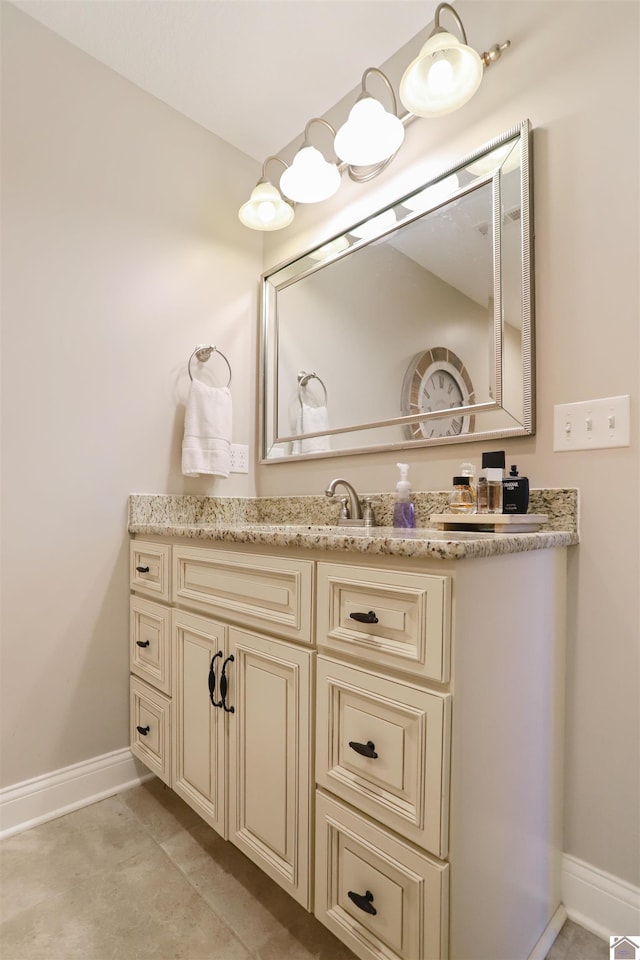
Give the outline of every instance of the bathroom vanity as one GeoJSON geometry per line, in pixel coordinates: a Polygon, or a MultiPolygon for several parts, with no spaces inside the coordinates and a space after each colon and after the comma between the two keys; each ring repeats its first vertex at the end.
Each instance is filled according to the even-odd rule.
{"type": "Polygon", "coordinates": [[[573,533],[456,534],[417,530],[410,538],[381,527],[368,532],[311,525],[176,521],[165,512],[131,521],[131,751],[200,814],[214,829],[237,846],[360,957],[411,960],[486,960],[528,958],[560,906],[561,811],[566,547],[577,540],[573,533]]]}

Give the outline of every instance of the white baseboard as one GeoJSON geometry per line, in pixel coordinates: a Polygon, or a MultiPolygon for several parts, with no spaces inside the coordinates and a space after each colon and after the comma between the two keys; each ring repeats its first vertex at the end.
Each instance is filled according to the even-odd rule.
{"type": "Polygon", "coordinates": [[[153,776],[146,767],[134,758],[129,749],[124,748],[0,790],[0,839],[20,832],[36,825],[53,819],[139,784],[153,776]]]}
{"type": "MultiPolygon", "coordinates": [[[[9,836],[140,784],[153,776],[146,767],[134,758],[129,749],[125,748],[0,790],[0,838],[9,836]]],[[[565,853],[562,860],[562,900],[569,918],[605,940],[614,935],[634,935],[640,931],[640,889],[565,853]]],[[[552,920],[530,959],[537,960],[537,950],[548,949],[561,927],[564,917],[561,907],[552,920]]]]}
{"type": "Polygon", "coordinates": [[[562,879],[561,883],[562,897],[569,918],[608,942],[610,936],[637,934],[640,929],[640,889],[622,880],[565,853],[562,862],[562,879]]]}

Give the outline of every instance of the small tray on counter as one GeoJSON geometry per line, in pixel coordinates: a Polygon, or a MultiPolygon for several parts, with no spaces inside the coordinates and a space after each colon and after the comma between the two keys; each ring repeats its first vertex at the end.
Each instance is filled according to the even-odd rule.
{"type": "Polygon", "coordinates": [[[548,519],[548,515],[536,514],[464,514],[447,513],[443,514],[432,514],[429,519],[430,524],[440,530],[476,530],[485,532],[506,533],[528,533],[538,531],[548,519]]]}

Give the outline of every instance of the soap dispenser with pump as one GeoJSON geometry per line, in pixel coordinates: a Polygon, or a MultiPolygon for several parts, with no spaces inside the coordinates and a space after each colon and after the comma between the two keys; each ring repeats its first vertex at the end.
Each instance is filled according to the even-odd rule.
{"type": "Polygon", "coordinates": [[[397,466],[400,471],[400,479],[397,484],[396,489],[396,498],[394,506],[392,526],[396,529],[411,529],[415,528],[415,510],[414,505],[410,499],[411,485],[408,480],[408,474],[409,466],[405,463],[398,463],[397,466]]]}

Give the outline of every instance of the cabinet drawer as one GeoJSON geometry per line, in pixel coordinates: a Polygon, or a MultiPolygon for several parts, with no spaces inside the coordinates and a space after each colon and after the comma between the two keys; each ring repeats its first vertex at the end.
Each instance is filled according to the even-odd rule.
{"type": "Polygon", "coordinates": [[[320,562],[318,568],[318,644],[340,653],[363,658],[376,665],[388,666],[442,682],[449,679],[450,577],[368,568],[320,562]],[[361,622],[369,614],[372,622],[361,622]]]}
{"type": "Polygon", "coordinates": [[[318,790],[316,801],[316,882],[315,915],[324,924],[358,956],[364,960],[443,960],[447,954],[448,866],[429,857],[318,790]]]}
{"type": "Polygon", "coordinates": [[[171,787],[170,723],[171,700],[134,676],[130,678],[130,740],[132,753],[137,757],[154,773],[171,787]]]}
{"type": "Polygon", "coordinates": [[[148,595],[160,600],[168,601],[170,593],[169,585],[170,567],[170,545],[134,540],[130,544],[130,583],[131,589],[148,595]]]}
{"type": "Polygon", "coordinates": [[[450,720],[450,696],[427,691],[406,682],[399,682],[363,669],[358,669],[320,656],[317,663],[316,779],[319,784],[441,858],[447,854],[450,720]]]}
{"type": "Polygon", "coordinates": [[[130,668],[132,672],[159,690],[167,694],[171,693],[170,624],[170,612],[168,608],[136,596],[130,596],[130,668]]]}
{"type": "Polygon", "coordinates": [[[312,638],[311,632],[313,589],[313,565],[311,561],[246,554],[233,554],[221,550],[175,546],[173,550],[173,598],[176,603],[190,605],[239,622],[243,625],[265,629],[286,637],[310,643],[312,638]]]}

